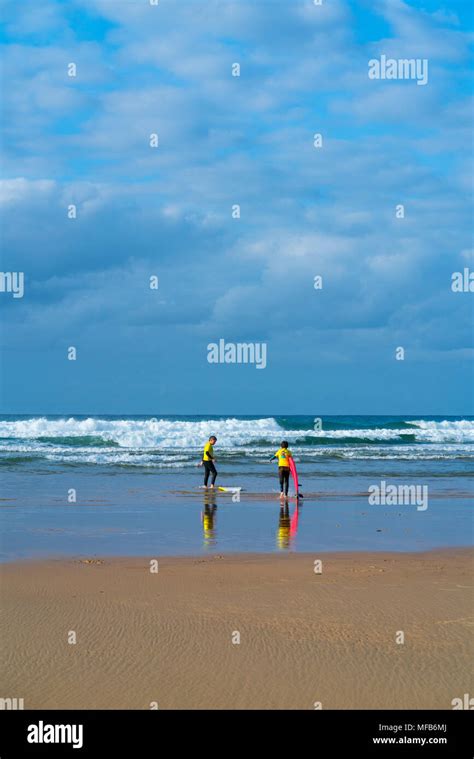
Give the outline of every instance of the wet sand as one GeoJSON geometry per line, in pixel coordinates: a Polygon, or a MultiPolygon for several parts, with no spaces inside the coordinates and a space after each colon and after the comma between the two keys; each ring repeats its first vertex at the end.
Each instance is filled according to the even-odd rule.
{"type": "Polygon", "coordinates": [[[453,699],[473,692],[473,552],[465,548],[414,554],[386,553],[217,555],[159,559],[158,573],[149,571],[153,557],[55,560],[6,564],[1,567],[2,587],[1,665],[3,698],[24,698],[24,708],[148,709],[157,702],[159,708],[314,709],[319,702],[323,709],[409,708],[450,709],[453,699]],[[314,560],[322,560],[322,573],[314,573],[314,560]]]}

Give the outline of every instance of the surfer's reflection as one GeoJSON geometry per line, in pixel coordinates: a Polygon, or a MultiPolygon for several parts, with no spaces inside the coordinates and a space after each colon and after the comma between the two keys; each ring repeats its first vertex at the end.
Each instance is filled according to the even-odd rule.
{"type": "Polygon", "coordinates": [[[217,507],[214,494],[208,491],[204,500],[204,509],[201,513],[201,518],[203,529],[204,546],[207,547],[215,545],[216,541],[215,518],[217,507]]]}
{"type": "Polygon", "coordinates": [[[280,506],[279,515],[279,522],[277,534],[277,547],[281,550],[289,549],[297,533],[299,512],[300,505],[298,500],[297,500],[294,511],[293,516],[290,515],[290,510],[288,501],[286,501],[280,506]]]}

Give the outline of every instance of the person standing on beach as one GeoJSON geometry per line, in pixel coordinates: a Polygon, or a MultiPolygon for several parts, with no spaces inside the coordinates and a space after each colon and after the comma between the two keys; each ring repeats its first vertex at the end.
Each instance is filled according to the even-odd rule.
{"type": "Polygon", "coordinates": [[[204,445],[203,458],[201,464],[205,467],[204,478],[204,488],[208,487],[209,476],[211,475],[211,481],[210,488],[214,490],[214,487],[217,475],[217,471],[215,467],[215,460],[213,447],[217,440],[216,436],[210,435],[208,442],[204,445]]]}
{"type": "Polygon", "coordinates": [[[280,497],[288,497],[290,467],[288,459],[293,458],[290,450],[288,450],[288,442],[285,440],[281,442],[281,447],[270,460],[278,459],[279,479],[281,494],[280,492],[280,497]]]}

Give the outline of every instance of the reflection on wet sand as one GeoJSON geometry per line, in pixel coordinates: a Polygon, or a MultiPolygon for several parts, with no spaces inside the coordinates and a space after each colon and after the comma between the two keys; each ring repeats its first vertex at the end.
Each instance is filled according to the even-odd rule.
{"type": "Polygon", "coordinates": [[[293,515],[290,514],[290,509],[288,501],[281,504],[279,512],[279,520],[277,534],[277,547],[281,550],[289,549],[291,546],[297,534],[299,513],[300,505],[299,501],[296,502],[293,515]]]}
{"type": "Polygon", "coordinates": [[[203,542],[205,547],[211,547],[216,545],[217,541],[216,537],[215,518],[217,507],[215,500],[215,493],[209,490],[204,494],[204,509],[201,513],[201,519],[203,531],[203,542]]]}
{"type": "MultiPolygon", "coordinates": [[[[299,514],[301,507],[301,501],[297,499],[292,514],[289,501],[286,500],[279,505],[278,527],[276,537],[276,545],[279,550],[288,550],[292,545],[297,535],[299,514]]],[[[217,506],[215,493],[211,491],[205,491],[203,503],[203,509],[200,514],[203,533],[203,543],[206,548],[217,546],[216,522],[217,506]]],[[[240,509],[243,517],[244,515],[244,510],[240,509]]]]}

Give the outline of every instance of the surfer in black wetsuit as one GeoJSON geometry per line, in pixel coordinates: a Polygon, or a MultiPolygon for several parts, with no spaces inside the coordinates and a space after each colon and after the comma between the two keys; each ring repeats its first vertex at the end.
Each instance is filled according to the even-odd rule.
{"type": "Polygon", "coordinates": [[[279,478],[280,488],[280,497],[288,497],[289,479],[290,470],[289,463],[289,459],[293,458],[291,452],[288,448],[288,442],[284,440],[281,443],[281,447],[270,460],[278,459],[279,478]]]}
{"type": "Polygon", "coordinates": [[[217,475],[217,471],[215,467],[215,460],[213,447],[217,440],[216,436],[212,435],[204,447],[202,463],[205,469],[204,478],[204,487],[207,488],[210,474],[211,476],[211,483],[210,488],[213,489],[217,475]]]}

